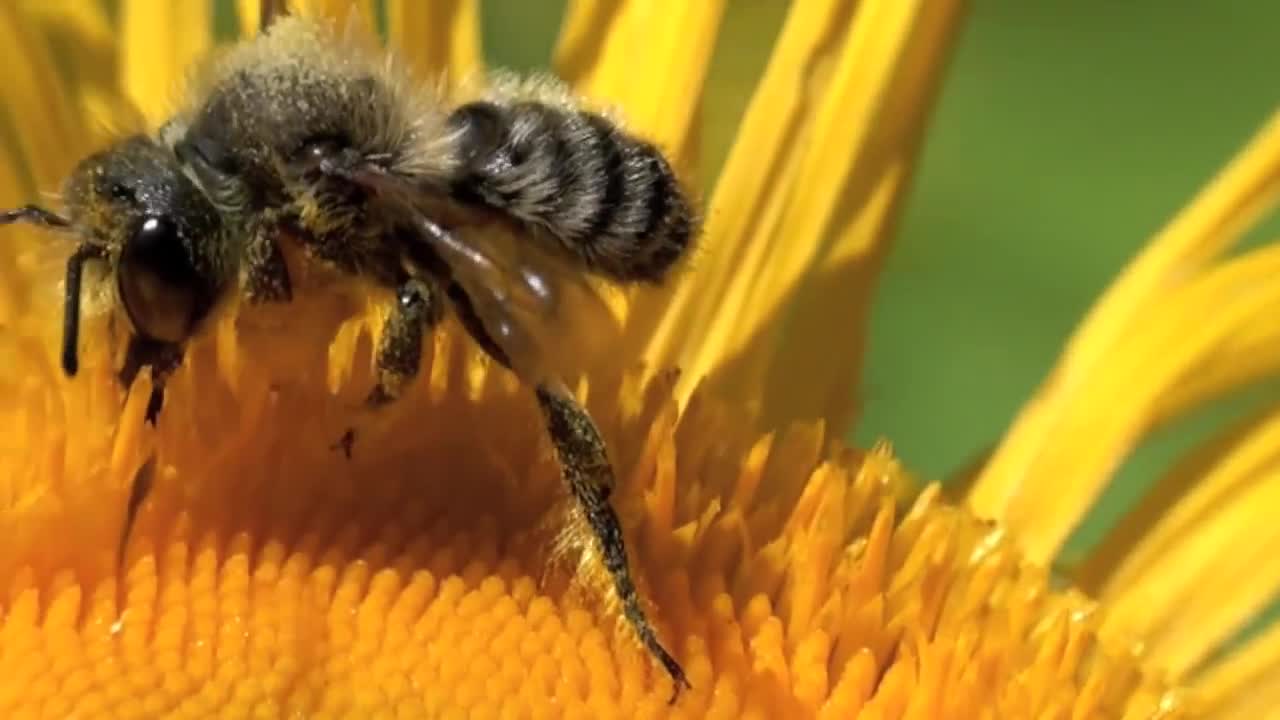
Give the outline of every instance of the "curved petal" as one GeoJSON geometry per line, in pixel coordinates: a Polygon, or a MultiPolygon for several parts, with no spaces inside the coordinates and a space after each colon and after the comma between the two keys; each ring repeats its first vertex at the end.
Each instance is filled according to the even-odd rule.
{"type": "MultiPolygon", "coordinates": [[[[826,0],[793,5],[768,67],[752,101],[710,205],[704,245],[695,261],[697,272],[677,284],[669,302],[656,302],[637,311],[637,328],[646,329],[656,319],[644,356],[650,364],[677,364],[687,369],[683,390],[733,358],[743,369],[716,383],[752,405],[760,401],[758,389],[743,396],[743,387],[758,388],[778,349],[776,327],[786,324],[792,294],[810,269],[828,264],[841,282],[872,277],[906,178],[919,130],[964,4],[956,2],[845,2],[826,0]]],[[[848,415],[846,404],[826,407],[826,392],[839,393],[844,381],[833,388],[814,383],[818,397],[804,397],[789,407],[782,401],[772,422],[789,412],[822,413],[842,427],[848,415]]],[[[856,354],[862,344],[856,320],[835,354],[842,360],[856,354]]],[[[850,297],[845,287],[810,298],[812,304],[850,297]]],[[[780,384],[768,390],[777,397],[789,391],[780,384]]],[[[864,313],[865,305],[848,308],[855,319],[864,313]]],[[[821,342],[805,334],[801,343],[821,342]]],[[[780,374],[795,367],[779,365],[780,374]]]]}
{"type": "Polygon", "coordinates": [[[389,41],[408,62],[421,78],[438,78],[443,76],[453,83],[460,83],[482,69],[479,17],[479,3],[474,0],[441,0],[430,2],[419,2],[415,0],[389,0],[387,5],[389,41]]]}
{"type": "Polygon", "coordinates": [[[191,0],[187,2],[171,2],[167,0],[122,0],[120,10],[122,59],[120,83],[125,92],[152,124],[158,123],[173,113],[185,80],[193,63],[203,58],[212,46],[212,29],[213,7],[211,0],[191,0]]]}
{"type": "Polygon", "coordinates": [[[4,108],[26,173],[23,196],[31,199],[37,192],[57,189],[77,157],[71,153],[82,146],[79,119],[67,90],[57,72],[53,58],[42,34],[26,32],[25,15],[12,3],[4,3],[0,8],[0,60],[7,68],[3,90],[4,108]]]}
{"type": "Polygon", "coordinates": [[[726,0],[705,0],[700,2],[573,0],[569,6],[555,53],[554,65],[560,76],[572,83],[577,91],[602,104],[623,109],[627,125],[658,144],[677,161],[677,167],[690,168],[696,148],[690,144],[697,109],[726,0]]]}
{"type": "Polygon", "coordinates": [[[1086,581],[1099,587],[1099,599],[1110,608],[1103,630],[1143,638],[1150,660],[1177,677],[1184,677],[1224,644],[1280,592],[1280,569],[1272,560],[1280,535],[1273,509],[1280,505],[1280,411],[1274,410],[1230,431],[1193,454],[1183,465],[1161,481],[1101,545],[1101,556],[1086,568],[1086,581]]]}
{"type": "Polygon", "coordinates": [[[1213,720],[1233,720],[1237,718],[1263,717],[1280,705],[1280,624],[1273,624],[1270,628],[1251,639],[1242,647],[1234,650],[1229,657],[1221,660],[1196,680],[1194,688],[1203,717],[1213,720]]]}
{"type": "Polygon", "coordinates": [[[1241,153],[1142,253],[1103,296],[1073,337],[1053,373],[1020,415],[972,487],[968,501],[980,516],[1004,518],[1023,539],[1031,556],[1047,563],[1121,460],[1153,420],[1157,399],[1167,395],[1231,339],[1251,336],[1274,315],[1275,293],[1267,290],[1266,272],[1275,272],[1277,249],[1255,251],[1248,260],[1212,264],[1280,194],[1280,116],[1278,112],[1241,153]],[[1038,481],[1051,476],[1068,495],[1046,498],[1038,481]],[[1127,398],[1118,407],[1115,398],[1127,398]]]}

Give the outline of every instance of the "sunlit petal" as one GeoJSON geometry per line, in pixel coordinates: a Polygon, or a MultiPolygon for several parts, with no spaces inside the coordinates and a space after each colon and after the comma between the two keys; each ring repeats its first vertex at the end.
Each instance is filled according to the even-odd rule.
{"type": "Polygon", "coordinates": [[[1153,421],[1157,400],[1175,386],[1234,336],[1253,337],[1261,324],[1271,325],[1280,295],[1268,277],[1274,278],[1280,249],[1264,249],[1216,268],[1207,268],[1280,194],[1280,117],[1279,113],[1216,179],[1147,248],[1096,305],[1067,348],[1057,368],[1022,413],[974,485],[969,500],[980,515],[1005,518],[1033,557],[1048,562],[1121,460],[1153,421]],[[1043,493],[1041,480],[1052,476],[1068,493],[1043,493]],[[1055,506],[1049,522],[1041,511],[1047,502],[1055,506]]]}
{"type": "Polygon", "coordinates": [[[1233,720],[1237,718],[1264,717],[1280,705],[1280,624],[1273,624],[1270,628],[1254,637],[1242,647],[1234,649],[1228,656],[1220,660],[1195,683],[1197,698],[1204,717],[1214,720],[1233,720]]]}
{"type": "Polygon", "coordinates": [[[168,0],[122,0],[120,9],[122,41],[121,85],[128,96],[153,124],[173,114],[185,81],[194,63],[205,56],[212,44],[212,28],[213,6],[211,0],[193,0],[175,3],[168,0]]]}
{"type": "Polygon", "coordinates": [[[5,109],[27,174],[24,185],[25,195],[30,195],[37,191],[57,188],[76,157],[70,153],[82,145],[77,137],[80,131],[77,115],[72,111],[73,105],[57,74],[53,60],[41,35],[24,31],[23,15],[11,2],[0,5],[0,60],[7,69],[4,86],[5,109]]]}
{"type": "Polygon", "coordinates": [[[1110,561],[1088,567],[1088,582],[1099,585],[1099,597],[1109,608],[1106,630],[1143,638],[1152,661],[1177,676],[1186,675],[1262,610],[1280,589],[1280,569],[1272,560],[1280,534],[1273,512],[1280,498],[1280,411],[1259,417],[1214,441],[1187,460],[1184,471],[1172,473],[1158,485],[1104,543],[1100,554],[1112,555],[1110,561]]]}
{"type": "MultiPolygon", "coordinates": [[[[677,286],[670,303],[636,312],[638,327],[645,328],[645,317],[658,319],[644,356],[653,364],[677,363],[688,370],[686,385],[732,360],[738,365],[719,385],[728,394],[753,404],[763,401],[757,389],[771,370],[784,374],[809,360],[798,357],[795,365],[773,366],[778,334],[795,308],[789,304],[802,277],[826,260],[841,285],[818,283],[806,306],[852,299],[834,362],[855,357],[862,344],[859,326],[866,311],[862,289],[870,285],[902,191],[922,121],[963,3],[831,2],[794,4],[709,206],[705,244],[694,264],[700,270],[677,286]]],[[[767,418],[774,423],[793,411],[824,415],[841,427],[848,418],[848,402],[833,398],[848,382],[775,405],[767,418]]],[[[829,333],[803,336],[800,343],[829,343],[829,333]]],[[[782,383],[769,386],[770,397],[790,393],[782,383]]]]}
{"type": "Polygon", "coordinates": [[[475,0],[446,0],[431,2],[419,2],[415,0],[389,0],[387,7],[390,42],[415,70],[420,78],[436,78],[442,75],[455,82],[463,81],[481,70],[479,18],[479,3],[475,0]]]}
{"type": "Polygon", "coordinates": [[[707,69],[709,65],[725,4],[724,0],[707,0],[700,2],[661,2],[657,0],[618,3],[604,0],[573,0],[569,6],[556,51],[555,67],[579,92],[609,106],[624,108],[627,125],[652,140],[677,160],[677,165],[688,170],[695,147],[689,143],[707,69]]]}

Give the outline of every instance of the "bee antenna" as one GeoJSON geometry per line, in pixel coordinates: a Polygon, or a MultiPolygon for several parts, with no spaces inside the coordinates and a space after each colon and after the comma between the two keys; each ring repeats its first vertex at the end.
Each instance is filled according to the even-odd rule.
{"type": "MultiPolygon", "coordinates": [[[[69,376],[74,376],[78,369],[77,349],[80,319],[80,294],[85,261],[106,259],[105,250],[98,246],[82,243],[68,259],[65,278],[65,295],[62,361],[64,372],[69,376]]],[[[31,203],[14,209],[0,210],[0,225],[26,223],[54,230],[65,231],[72,228],[70,219],[31,203]]]]}
{"type": "Polygon", "coordinates": [[[84,263],[90,260],[102,260],[106,258],[105,250],[98,245],[81,244],[67,261],[65,281],[63,344],[62,349],[62,363],[64,371],[69,377],[75,376],[78,369],[77,349],[80,320],[80,298],[84,263]]]}
{"type": "Polygon", "coordinates": [[[61,230],[70,228],[71,224],[70,220],[53,212],[35,205],[29,204],[18,208],[0,211],[0,225],[19,223],[27,223],[47,228],[61,230]]]}
{"type": "Polygon", "coordinates": [[[289,12],[287,0],[260,0],[260,17],[259,28],[260,32],[265,31],[278,19],[289,14],[289,12]]]}

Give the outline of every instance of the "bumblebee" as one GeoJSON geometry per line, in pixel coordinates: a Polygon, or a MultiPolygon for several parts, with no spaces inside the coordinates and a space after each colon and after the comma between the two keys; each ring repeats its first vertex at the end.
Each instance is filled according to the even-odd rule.
{"type": "MultiPolygon", "coordinates": [[[[596,425],[563,383],[582,346],[571,337],[591,312],[606,312],[586,276],[617,284],[660,283],[692,246],[699,224],[689,195],[661,151],[603,115],[588,111],[552,81],[497,77],[473,100],[451,107],[436,93],[417,85],[355,34],[298,16],[280,15],[256,38],[234,47],[195,77],[189,103],[154,134],[129,137],[79,163],[64,187],[65,216],[32,205],[0,214],[0,222],[28,221],[71,234],[79,243],[67,262],[62,364],[67,375],[76,375],[80,294],[85,264],[103,262],[132,330],[121,379],[128,384],[141,367],[150,366],[156,379],[147,417],[154,421],[163,401],[164,378],[182,362],[183,350],[220,302],[235,292],[251,303],[287,303],[294,293],[281,243],[293,243],[309,261],[393,290],[394,302],[377,342],[371,408],[395,401],[418,372],[424,338],[451,311],[483,350],[533,389],[567,484],[591,529],[627,621],[679,690],[690,687],[682,668],[656,637],[633,584],[619,520],[608,500],[616,479],[596,425]]],[[[134,513],[142,492],[135,488],[129,510],[134,513]]]]}

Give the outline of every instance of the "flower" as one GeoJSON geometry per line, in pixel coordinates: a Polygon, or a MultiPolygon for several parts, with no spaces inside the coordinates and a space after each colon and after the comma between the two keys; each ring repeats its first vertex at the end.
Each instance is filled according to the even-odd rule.
{"type": "MultiPolygon", "coordinates": [[[[623,482],[615,495],[653,617],[695,686],[669,707],[670,684],[601,602],[600,579],[566,509],[557,469],[526,392],[451,327],[433,337],[426,373],[407,398],[362,423],[358,452],[346,463],[327,444],[350,420],[351,399],[368,383],[369,339],[381,316],[378,297],[309,296],[281,317],[243,317],[230,308],[190,350],[156,429],[141,422],[150,378],[144,373],[126,397],[114,385],[110,314],[91,301],[81,376],[63,379],[55,357],[63,247],[36,232],[14,228],[0,248],[0,350],[6,362],[0,418],[0,708],[13,717],[533,716],[650,717],[1116,717],[1242,716],[1273,704],[1280,634],[1269,630],[1221,660],[1209,656],[1272,593],[1276,575],[1232,535],[1270,539],[1276,415],[1236,428],[1180,466],[1071,578],[1098,597],[1056,586],[1046,567],[1117,461],[1143,433],[1186,406],[1276,368],[1274,246],[1222,260],[1226,245],[1275,197],[1280,178],[1280,121],[1274,122],[1133,263],[1084,324],[1049,381],[954,503],[937,484],[920,487],[883,446],[857,452],[830,441],[847,423],[863,334],[831,338],[817,309],[838,303],[865,312],[949,45],[963,14],[959,1],[823,0],[794,4],[710,201],[706,237],[693,271],[664,292],[625,298],[622,356],[643,360],[642,367],[598,367],[580,389],[606,437],[623,482]],[[119,573],[114,556],[130,481],[154,452],[156,475],[119,573]],[[1232,591],[1185,596],[1188,585],[1206,582],[1232,591]]],[[[17,204],[58,185],[74,161],[118,132],[162,119],[186,64],[214,44],[208,4],[121,0],[117,28],[96,3],[23,1],[0,6],[0,50],[11,75],[3,90],[13,132],[0,136],[0,201],[17,204]]],[[[622,105],[635,128],[659,142],[692,175],[701,86],[725,4],[579,1],[571,6],[555,56],[559,72],[596,103],[622,105]]],[[[387,0],[388,36],[418,72],[459,82],[479,66],[476,2],[387,0]]],[[[297,10],[377,22],[372,2],[306,0],[297,10]]],[[[242,33],[257,28],[257,2],[238,3],[242,33]]]]}

